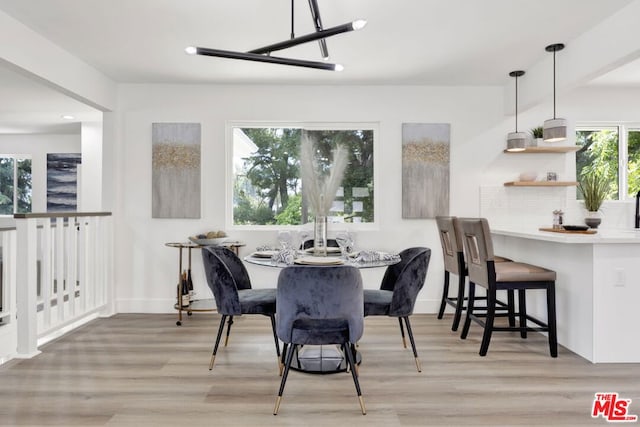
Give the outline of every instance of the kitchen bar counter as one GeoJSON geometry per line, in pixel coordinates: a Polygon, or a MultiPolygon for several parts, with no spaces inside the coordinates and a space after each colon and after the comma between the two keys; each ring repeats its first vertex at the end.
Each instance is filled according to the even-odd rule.
{"type": "MultiPolygon", "coordinates": [[[[492,229],[495,251],[514,260],[531,263],[555,270],[557,274],[556,286],[558,338],[560,344],[594,363],[617,362],[640,362],[640,334],[638,330],[636,313],[640,299],[640,232],[632,230],[600,230],[595,235],[544,232],[532,227],[528,229],[492,229]]],[[[528,300],[528,310],[546,320],[544,294],[532,293],[528,300]]]]}

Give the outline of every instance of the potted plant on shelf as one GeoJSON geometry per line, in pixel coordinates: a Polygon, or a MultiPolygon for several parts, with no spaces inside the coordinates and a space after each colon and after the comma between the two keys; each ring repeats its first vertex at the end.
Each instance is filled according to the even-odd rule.
{"type": "Polygon", "coordinates": [[[543,140],[543,128],[542,126],[539,126],[535,127],[530,130],[535,146],[540,146],[543,140]]]}
{"type": "Polygon", "coordinates": [[[582,175],[579,184],[579,189],[583,196],[585,209],[588,211],[587,218],[585,218],[585,224],[592,228],[597,228],[601,222],[601,218],[599,210],[603,202],[608,196],[610,192],[610,183],[602,174],[595,171],[591,171],[582,175]]]}

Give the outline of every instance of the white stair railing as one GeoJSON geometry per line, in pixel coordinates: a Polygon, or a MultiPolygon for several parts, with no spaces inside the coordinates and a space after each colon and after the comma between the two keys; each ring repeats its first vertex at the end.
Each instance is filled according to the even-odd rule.
{"type": "MultiPolygon", "coordinates": [[[[2,229],[3,265],[2,271],[3,301],[0,317],[0,336],[3,332],[2,327],[15,328],[15,356],[25,358],[38,354],[38,342],[67,330],[78,324],[102,314],[111,314],[113,309],[112,286],[113,257],[112,252],[112,223],[110,213],[104,212],[82,213],[70,212],[39,214],[14,214],[16,230],[2,229]],[[11,290],[15,288],[15,296],[11,290]]],[[[0,348],[0,360],[6,356],[6,349],[0,348]]]]}

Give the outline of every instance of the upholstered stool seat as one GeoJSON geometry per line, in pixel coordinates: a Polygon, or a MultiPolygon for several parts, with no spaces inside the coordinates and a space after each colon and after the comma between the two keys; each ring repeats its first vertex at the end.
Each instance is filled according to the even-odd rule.
{"type": "Polygon", "coordinates": [[[469,291],[467,312],[461,338],[466,339],[472,320],[484,328],[479,355],[486,356],[493,331],[519,331],[522,338],[526,338],[529,331],[547,332],[551,357],[557,357],[557,344],[555,290],[556,273],[543,267],[519,262],[510,262],[496,263],[488,222],[483,218],[477,219],[464,219],[460,220],[466,258],[468,263],[469,291]],[[500,290],[518,291],[518,309],[516,315],[520,324],[506,327],[496,326],[494,322],[497,302],[495,293],[500,290]],[[547,322],[527,314],[526,297],[526,290],[546,290],[547,322]],[[486,312],[478,313],[475,308],[475,290],[477,284],[487,290],[487,299],[486,312]],[[526,322],[531,322],[538,326],[531,327],[526,322]]]}

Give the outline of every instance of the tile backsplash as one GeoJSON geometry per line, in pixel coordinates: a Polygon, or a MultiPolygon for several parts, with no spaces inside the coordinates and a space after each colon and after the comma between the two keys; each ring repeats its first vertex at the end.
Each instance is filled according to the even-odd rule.
{"type": "MultiPolygon", "coordinates": [[[[575,187],[525,187],[481,186],[480,191],[480,216],[487,218],[492,228],[527,229],[552,226],[553,211],[559,209],[564,210],[564,224],[584,224],[584,219],[586,212],[581,202],[575,199],[575,187]]],[[[602,219],[601,228],[633,228],[633,220],[636,206],[630,201],[608,201],[601,207],[602,219]]]]}

